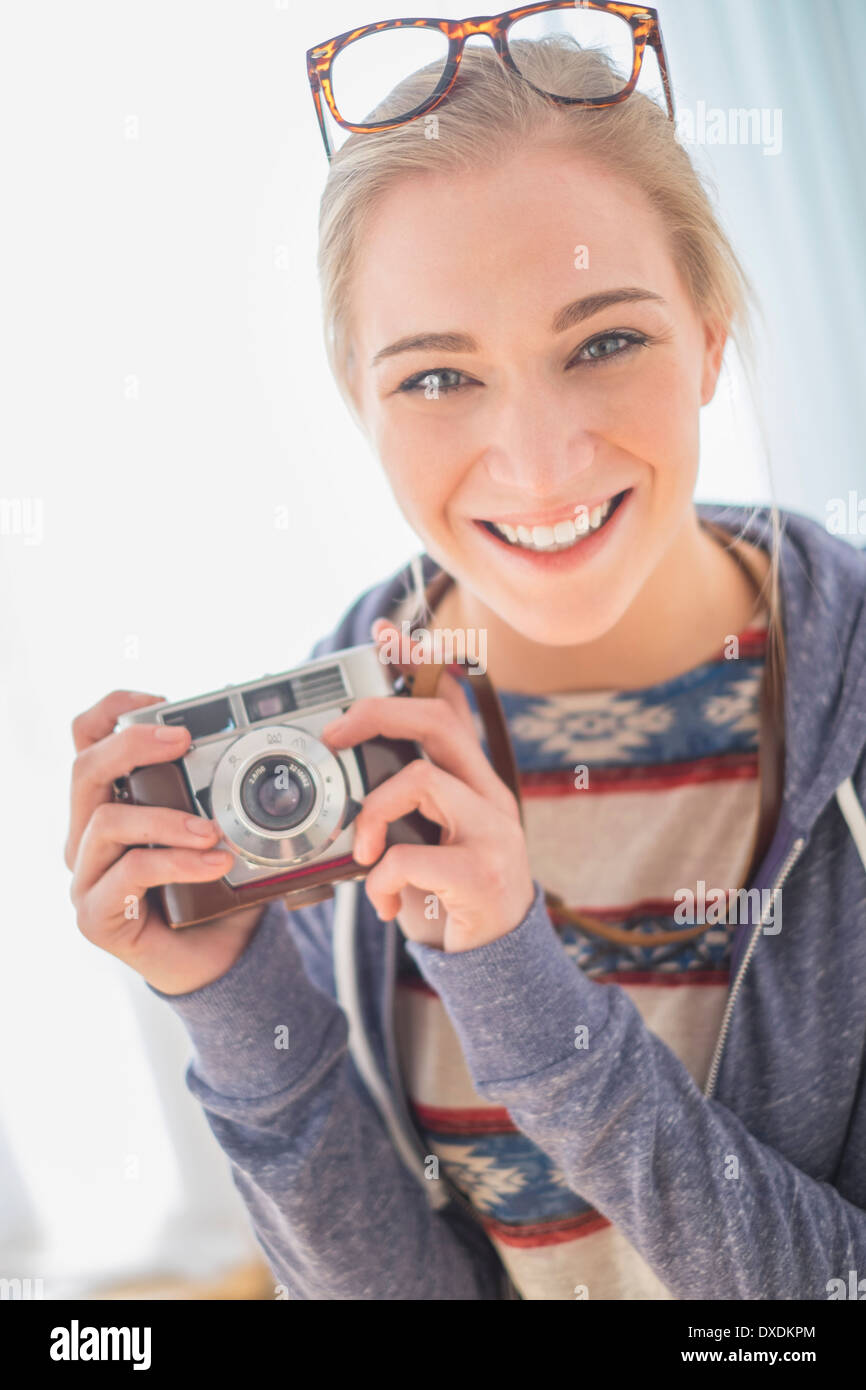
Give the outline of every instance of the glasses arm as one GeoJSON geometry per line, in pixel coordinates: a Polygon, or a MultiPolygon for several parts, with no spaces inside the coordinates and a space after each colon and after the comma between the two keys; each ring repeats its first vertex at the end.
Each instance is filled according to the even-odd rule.
{"type": "Polygon", "coordinates": [[[319,126],[328,160],[330,162],[332,158],[333,152],[327,129],[322,99],[321,88],[317,72],[308,55],[308,76],[319,126]]]}
{"type": "Polygon", "coordinates": [[[661,76],[669,113],[671,120],[676,123],[675,105],[672,85],[670,81],[664,42],[658,19],[656,17],[649,39],[654,51],[661,76]]]}

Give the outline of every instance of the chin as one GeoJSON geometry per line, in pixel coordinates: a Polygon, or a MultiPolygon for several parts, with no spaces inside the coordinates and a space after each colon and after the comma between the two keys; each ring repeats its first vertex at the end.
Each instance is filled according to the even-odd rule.
{"type": "Polygon", "coordinates": [[[507,603],[491,604],[509,626],[523,637],[540,645],[554,647],[582,646],[602,637],[614,627],[627,607],[627,603],[615,604],[606,600],[601,606],[588,605],[585,611],[576,613],[574,604],[545,604],[543,611],[507,603]]]}
{"type": "Polygon", "coordinates": [[[561,617],[546,612],[543,617],[536,613],[531,616],[522,613],[511,616],[503,614],[508,625],[532,642],[538,642],[538,646],[582,646],[604,636],[615,626],[621,614],[602,612],[588,615],[576,620],[573,613],[565,614],[561,617]]]}

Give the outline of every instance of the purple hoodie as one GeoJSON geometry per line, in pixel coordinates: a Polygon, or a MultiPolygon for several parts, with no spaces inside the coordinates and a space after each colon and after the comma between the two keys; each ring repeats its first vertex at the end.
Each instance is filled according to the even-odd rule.
{"type": "MultiPolygon", "coordinates": [[[[787,745],[783,804],[775,836],[750,888],[785,887],[783,930],[745,923],[735,933],[728,1000],[705,1091],[646,1025],[622,988],[589,980],[564,954],[538,885],[530,911],[510,933],[490,944],[455,954],[410,942],[408,949],[449,1012],[479,1095],[507,1109],[518,1128],[548,1154],[577,1193],[617,1225],[676,1299],[827,1299],[851,1273],[866,1279],[866,684],[866,555],[810,519],[783,512],[781,583],[787,658],[785,716],[787,745]],[[574,1023],[588,1024],[591,1047],[574,1049],[574,1023]],[[730,1154],[739,1159],[738,1179],[726,1177],[730,1154]]],[[[185,1024],[194,1048],[186,1078],[223,1150],[277,1283],[298,1299],[497,1299],[518,1297],[471,1206],[444,1176],[428,1179],[424,1148],[408,1113],[397,1061],[392,1016],[399,927],[379,921],[359,883],[341,885],[334,900],[289,912],[280,900],[269,905],[243,955],[222,978],[189,994],[163,997],[185,1024]],[[289,1048],[276,1048],[274,1030],[289,1027],[289,1048]]],[[[360,596],[309,658],[368,641],[372,619],[390,614],[410,586],[408,567],[360,596]]],[[[700,506],[698,514],[767,547],[770,533],[767,511],[700,506]]],[[[423,556],[425,580],[438,572],[434,560],[423,556]]]]}

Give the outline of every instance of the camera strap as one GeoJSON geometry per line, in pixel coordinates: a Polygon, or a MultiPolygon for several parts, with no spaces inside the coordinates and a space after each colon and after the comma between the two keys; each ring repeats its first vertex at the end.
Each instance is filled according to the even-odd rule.
{"type": "MultiPolygon", "coordinates": [[[[768,634],[766,657],[759,695],[759,735],[758,758],[759,804],[757,823],[742,886],[749,886],[773,839],[782,801],[784,766],[784,704],[780,654],[772,627],[768,634]]],[[[470,675],[460,670],[459,676],[469,681],[476,700],[493,768],[515,797],[524,824],[519,772],[501,702],[490,677],[475,666],[470,675]]],[[[617,944],[629,946],[672,944],[696,938],[716,923],[709,923],[683,930],[654,933],[637,933],[616,928],[586,914],[571,911],[557,895],[545,891],[545,901],[559,921],[566,921],[617,944]]],[[[432,661],[420,664],[403,678],[412,697],[433,697],[446,663],[432,661]]],[[[760,600],[762,592],[761,582],[749,559],[725,529],[702,519],[701,524],[723,545],[748,576],[760,600]]],[[[435,630],[435,609],[455,580],[441,568],[425,589],[426,608],[435,630]]]]}

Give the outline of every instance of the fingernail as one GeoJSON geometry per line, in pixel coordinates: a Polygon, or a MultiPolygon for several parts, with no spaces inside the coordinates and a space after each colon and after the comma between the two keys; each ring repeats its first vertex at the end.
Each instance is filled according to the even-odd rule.
{"type": "Polygon", "coordinates": [[[203,862],[209,864],[216,864],[225,862],[229,851],[222,850],[214,850],[206,853],[201,856],[203,862]]]}
{"type": "Polygon", "coordinates": [[[346,727],[347,721],[346,716],[344,715],[339,717],[323,728],[321,732],[321,737],[326,738],[331,735],[338,734],[346,727]]]}
{"type": "Polygon", "coordinates": [[[215,828],[212,821],[199,817],[190,816],[186,818],[185,823],[187,828],[191,833],[205,837],[212,837],[215,832],[215,828]]]}
{"type": "Polygon", "coordinates": [[[154,737],[159,740],[169,742],[179,742],[186,736],[188,732],[184,726],[159,726],[154,731],[154,737]]]}

